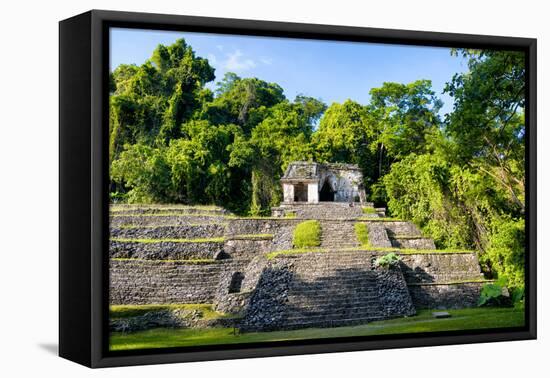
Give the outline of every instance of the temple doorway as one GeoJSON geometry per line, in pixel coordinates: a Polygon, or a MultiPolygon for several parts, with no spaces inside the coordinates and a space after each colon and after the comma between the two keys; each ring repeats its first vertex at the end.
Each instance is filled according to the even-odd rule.
{"type": "Polygon", "coordinates": [[[335,195],[334,197],[335,192],[332,189],[327,179],[324,183],[320,192],[320,201],[325,202],[333,202],[335,195]]]}
{"type": "Polygon", "coordinates": [[[308,187],[307,185],[302,183],[297,183],[299,184],[294,185],[294,201],[297,202],[308,202],[308,187]]]}

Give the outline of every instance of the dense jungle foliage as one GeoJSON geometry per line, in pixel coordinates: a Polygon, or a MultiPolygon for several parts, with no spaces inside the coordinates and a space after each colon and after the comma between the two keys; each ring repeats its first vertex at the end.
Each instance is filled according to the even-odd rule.
{"type": "Polygon", "coordinates": [[[240,214],[268,215],[270,206],[277,205],[282,196],[279,180],[289,162],[297,160],[355,163],[362,167],[368,196],[378,205],[387,206],[391,215],[413,221],[442,248],[474,248],[479,250],[484,270],[511,287],[522,288],[524,279],[525,143],[525,63],[522,53],[495,51],[452,50],[468,59],[469,72],[449,78],[445,90],[454,100],[454,110],[443,119],[439,116],[440,102],[427,79],[408,83],[387,83],[370,91],[371,99],[367,105],[350,100],[328,106],[318,99],[305,96],[287,99],[279,85],[256,78],[242,78],[228,72],[213,92],[204,86],[215,79],[214,69],[206,59],[196,56],[191,47],[181,38],[170,46],[159,45],[144,65],[120,65],[111,73],[110,120],[110,140],[111,198],[113,202],[218,204],[240,214]]]}

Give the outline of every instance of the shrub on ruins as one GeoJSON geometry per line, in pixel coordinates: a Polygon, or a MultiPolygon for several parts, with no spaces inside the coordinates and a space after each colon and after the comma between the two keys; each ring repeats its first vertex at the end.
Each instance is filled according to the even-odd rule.
{"type": "Polygon", "coordinates": [[[380,257],[375,260],[375,266],[379,267],[386,268],[396,267],[399,263],[401,259],[398,255],[393,252],[392,252],[380,257]]]}
{"type": "Polygon", "coordinates": [[[480,293],[480,297],[478,302],[478,306],[487,306],[504,307],[508,307],[513,305],[512,299],[509,291],[506,287],[501,285],[498,283],[484,284],[480,293]]]}
{"type": "Polygon", "coordinates": [[[299,223],[296,227],[293,234],[293,246],[296,248],[301,248],[316,247],[320,246],[321,242],[320,238],[321,236],[321,227],[319,222],[315,220],[310,220],[299,223]]]}

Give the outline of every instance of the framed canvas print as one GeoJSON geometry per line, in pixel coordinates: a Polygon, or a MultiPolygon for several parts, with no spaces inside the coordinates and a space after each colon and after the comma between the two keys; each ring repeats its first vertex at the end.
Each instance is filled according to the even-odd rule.
{"type": "Polygon", "coordinates": [[[102,11],[92,11],[60,22],[60,356],[91,367],[144,364],[528,339],[536,338],[536,195],[535,191],[536,43],[533,39],[102,11]]]}

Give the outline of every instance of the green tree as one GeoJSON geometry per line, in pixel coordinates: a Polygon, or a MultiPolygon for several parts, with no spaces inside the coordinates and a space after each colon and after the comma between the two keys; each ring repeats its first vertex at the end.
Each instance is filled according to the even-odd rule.
{"type": "Polygon", "coordinates": [[[267,109],[281,102],[285,99],[282,88],[278,85],[274,83],[268,83],[256,78],[248,78],[242,79],[233,73],[226,73],[223,80],[219,83],[215,99],[210,103],[205,104],[203,108],[201,117],[208,119],[214,124],[235,124],[241,126],[247,135],[263,119],[267,109]]]}
{"type": "Polygon", "coordinates": [[[512,202],[523,212],[525,207],[525,192],[524,149],[525,123],[524,116],[526,83],[524,54],[520,52],[485,50],[476,51],[468,50],[456,50],[455,54],[461,54],[469,59],[468,64],[469,72],[465,74],[456,74],[444,90],[455,99],[453,112],[446,119],[446,133],[457,143],[456,156],[466,163],[483,160],[483,164],[478,164],[480,169],[494,177],[495,183],[507,191],[512,202]]]}
{"type": "Polygon", "coordinates": [[[151,59],[140,66],[130,65],[122,65],[116,68],[112,75],[114,92],[110,98],[110,132],[111,160],[115,160],[125,144],[144,143],[150,145],[154,143],[168,144],[169,140],[180,136],[180,125],[191,118],[202,104],[200,100],[204,84],[214,79],[214,69],[209,65],[207,60],[196,56],[193,50],[182,38],[169,46],[159,45],[153,53],[151,59]]]}
{"type": "Polygon", "coordinates": [[[173,190],[171,181],[170,168],[165,158],[164,150],[140,144],[133,145],[126,145],[119,158],[112,163],[110,174],[113,181],[121,187],[128,189],[127,194],[127,199],[129,203],[162,203],[169,202],[173,199],[170,194],[173,190]]]}
{"type": "Polygon", "coordinates": [[[370,91],[371,101],[367,108],[371,116],[375,119],[376,131],[376,142],[371,144],[371,150],[376,150],[378,177],[382,177],[388,171],[391,164],[413,153],[420,154],[425,151],[426,143],[426,135],[432,132],[439,127],[440,123],[438,112],[442,104],[431,88],[431,80],[419,80],[408,84],[386,82],[379,88],[374,88],[370,91]]]}

